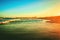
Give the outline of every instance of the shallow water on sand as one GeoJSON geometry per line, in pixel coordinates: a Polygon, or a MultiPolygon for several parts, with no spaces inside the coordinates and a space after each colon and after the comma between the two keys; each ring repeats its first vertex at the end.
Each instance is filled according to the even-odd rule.
{"type": "Polygon", "coordinates": [[[36,21],[37,20],[30,20],[26,21],[22,22],[24,21],[18,21],[9,23],[4,25],[0,25],[0,30],[1,34],[0,32],[0,38],[3,39],[10,40],[8,39],[12,40],[10,39],[17,40],[60,40],[60,24],[56,23],[50,23],[44,22],[40,20],[36,21]]]}

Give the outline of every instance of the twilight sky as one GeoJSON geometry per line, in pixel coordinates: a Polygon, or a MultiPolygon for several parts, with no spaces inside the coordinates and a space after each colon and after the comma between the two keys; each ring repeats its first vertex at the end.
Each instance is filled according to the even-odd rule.
{"type": "Polygon", "coordinates": [[[1,0],[0,3],[0,18],[1,16],[4,17],[31,17],[35,16],[40,17],[53,16],[60,16],[60,1],[58,0],[14,0],[16,1],[12,0],[2,0],[4,1],[1,0]]]}

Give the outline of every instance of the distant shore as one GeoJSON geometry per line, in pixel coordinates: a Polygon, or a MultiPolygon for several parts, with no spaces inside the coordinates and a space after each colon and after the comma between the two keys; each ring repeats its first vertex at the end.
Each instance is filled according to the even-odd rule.
{"type": "Polygon", "coordinates": [[[5,17],[0,17],[0,21],[2,19],[39,19],[50,20],[49,22],[54,23],[60,23],[60,16],[52,16],[50,17],[13,17],[15,18],[11,17],[13,18],[5,17]]]}

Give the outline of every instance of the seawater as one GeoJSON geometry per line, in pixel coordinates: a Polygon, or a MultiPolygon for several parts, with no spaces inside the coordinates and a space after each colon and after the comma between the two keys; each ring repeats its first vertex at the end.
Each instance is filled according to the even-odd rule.
{"type": "MultiPolygon", "coordinates": [[[[39,20],[33,19],[35,20],[31,20],[23,19],[25,20],[20,20],[8,23],[9,24],[0,25],[0,32],[1,36],[0,34],[1,37],[0,38],[8,39],[19,40],[60,40],[60,24],[56,23],[51,23],[43,22],[43,20],[39,20]]],[[[5,19],[2,21],[7,21],[5,19]]],[[[10,20],[10,19],[9,18],[9,20],[10,20]]]]}

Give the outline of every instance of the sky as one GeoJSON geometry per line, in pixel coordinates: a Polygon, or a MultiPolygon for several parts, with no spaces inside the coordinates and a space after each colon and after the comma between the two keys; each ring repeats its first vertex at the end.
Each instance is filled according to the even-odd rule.
{"type": "Polygon", "coordinates": [[[60,1],[58,0],[0,0],[0,17],[34,17],[35,16],[40,17],[53,16],[60,16],[60,1]]]}

